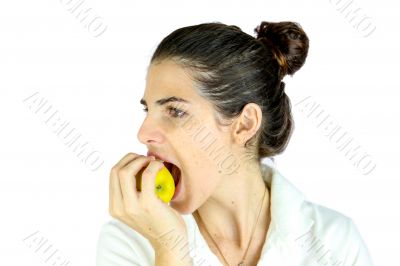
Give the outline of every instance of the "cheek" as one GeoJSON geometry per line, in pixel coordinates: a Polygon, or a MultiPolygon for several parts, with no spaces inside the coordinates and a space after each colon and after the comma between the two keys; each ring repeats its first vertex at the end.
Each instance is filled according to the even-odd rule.
{"type": "Polygon", "coordinates": [[[213,192],[217,185],[218,181],[218,175],[216,175],[215,171],[208,166],[204,165],[196,168],[194,167],[190,167],[189,172],[185,175],[186,179],[185,182],[185,186],[191,198],[197,202],[201,202],[207,199],[213,192]]]}
{"type": "Polygon", "coordinates": [[[227,152],[224,148],[228,145],[221,140],[223,139],[218,131],[205,120],[203,125],[199,125],[195,122],[198,120],[194,119],[191,121],[184,122],[170,131],[173,140],[171,140],[172,144],[177,152],[181,167],[184,171],[185,185],[191,192],[195,193],[199,192],[203,193],[207,193],[215,187],[217,182],[219,166],[218,165],[227,152]]]}
{"type": "Polygon", "coordinates": [[[168,136],[173,136],[174,138],[178,137],[181,133],[179,127],[177,127],[177,122],[169,117],[164,115],[161,115],[159,118],[158,124],[163,130],[165,135],[168,136]]]}

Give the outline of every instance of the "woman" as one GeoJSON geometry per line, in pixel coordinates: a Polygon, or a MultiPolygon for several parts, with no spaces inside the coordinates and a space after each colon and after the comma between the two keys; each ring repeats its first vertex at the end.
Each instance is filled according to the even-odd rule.
{"type": "Polygon", "coordinates": [[[285,75],[293,75],[305,63],[309,45],[308,37],[299,24],[292,22],[262,22],[255,30],[257,37],[250,36],[236,26],[219,23],[207,23],[180,28],[165,37],[154,52],[148,69],[144,94],[140,102],[145,105],[146,117],[136,137],[149,148],[147,156],[131,153],[127,154],[112,168],[110,176],[110,215],[115,218],[102,227],[97,248],[97,265],[314,265],[372,265],[367,248],[351,219],[331,209],[306,201],[303,195],[275,169],[262,161],[283,152],[291,136],[293,124],[289,99],[284,91],[285,84],[282,80],[285,75]],[[169,204],[162,203],[154,193],[155,174],[165,165],[172,163],[178,171],[172,170],[177,185],[174,197],[169,204]],[[135,188],[135,175],[143,168],[147,169],[143,173],[143,189],[139,193],[135,188]]]}

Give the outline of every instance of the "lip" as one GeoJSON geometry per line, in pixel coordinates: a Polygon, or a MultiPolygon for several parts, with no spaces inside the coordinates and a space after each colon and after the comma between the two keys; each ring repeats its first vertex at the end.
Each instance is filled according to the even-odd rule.
{"type": "Polygon", "coordinates": [[[147,154],[147,156],[153,156],[157,159],[159,159],[163,161],[175,164],[176,163],[174,163],[168,159],[164,158],[166,157],[161,156],[158,154],[154,152],[148,151],[147,154]]]}
{"type": "Polygon", "coordinates": [[[180,180],[177,186],[176,187],[175,192],[171,200],[172,201],[173,201],[180,196],[182,188],[182,178],[180,178],[180,180]]]}

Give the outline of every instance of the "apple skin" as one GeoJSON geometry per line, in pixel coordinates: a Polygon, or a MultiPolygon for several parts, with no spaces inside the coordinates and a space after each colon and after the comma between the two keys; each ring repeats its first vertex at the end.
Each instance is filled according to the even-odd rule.
{"type": "MultiPolygon", "coordinates": [[[[160,198],[163,202],[167,203],[171,200],[174,194],[175,190],[175,185],[174,180],[172,175],[166,167],[165,166],[156,174],[155,185],[155,192],[159,199],[160,198]]],[[[145,169],[146,168],[143,168],[137,173],[136,178],[136,189],[141,192],[141,186],[142,174],[145,169]]]]}

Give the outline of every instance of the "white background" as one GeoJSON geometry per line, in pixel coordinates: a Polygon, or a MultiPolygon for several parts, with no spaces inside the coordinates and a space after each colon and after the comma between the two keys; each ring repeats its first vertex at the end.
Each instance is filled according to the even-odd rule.
{"type": "Polygon", "coordinates": [[[310,48],[306,64],[292,77],[285,77],[286,91],[292,102],[295,130],[287,150],[276,158],[276,167],[312,201],[334,209],[352,218],[358,227],[369,248],[376,265],[398,265],[398,241],[400,234],[398,155],[399,146],[398,61],[398,19],[394,1],[354,1],[352,9],[359,8],[359,14],[368,17],[358,28],[338,8],[346,2],[324,0],[238,1],[102,1],[86,0],[82,5],[93,10],[98,17],[95,23],[107,29],[99,36],[93,36],[93,26],[89,29],[69,11],[68,0],[2,1],[0,5],[0,104],[1,126],[0,150],[1,164],[0,195],[1,208],[0,247],[1,265],[51,265],[42,249],[35,252],[35,246],[26,239],[35,233],[47,241],[47,246],[61,259],[69,260],[69,265],[94,265],[96,244],[100,226],[108,221],[108,181],[110,168],[127,152],[146,154],[147,148],[138,141],[136,134],[145,115],[139,102],[145,86],[145,73],[151,54],[161,39],[177,28],[194,24],[217,21],[238,26],[244,31],[254,36],[254,28],[262,21],[280,21],[287,20],[299,22],[309,36],[310,48]],[[377,166],[371,173],[365,175],[325,136],[322,127],[318,127],[316,120],[294,105],[309,96],[321,106],[321,110],[346,131],[377,166]],[[95,171],[69,148],[46,121],[43,111],[35,113],[24,100],[35,93],[44,98],[61,119],[68,122],[104,163],[95,171]],[[362,29],[369,25],[376,28],[368,37],[362,29]]]}

